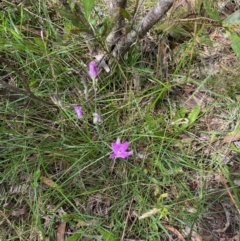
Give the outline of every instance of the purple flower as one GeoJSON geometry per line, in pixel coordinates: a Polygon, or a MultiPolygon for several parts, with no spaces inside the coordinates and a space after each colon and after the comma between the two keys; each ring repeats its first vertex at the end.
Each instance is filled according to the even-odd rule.
{"type": "Polygon", "coordinates": [[[88,73],[91,78],[94,79],[97,77],[98,73],[97,65],[96,62],[92,61],[89,63],[89,66],[88,73]]]}
{"type": "Polygon", "coordinates": [[[96,124],[96,125],[101,123],[102,122],[102,118],[100,114],[96,113],[93,113],[93,123],[96,124]]]}
{"type": "Polygon", "coordinates": [[[127,151],[128,147],[129,147],[129,143],[127,142],[125,142],[121,143],[120,138],[117,138],[116,142],[111,143],[111,147],[113,152],[110,156],[111,159],[116,158],[122,158],[124,159],[133,154],[133,151],[127,151]]]}
{"type": "Polygon", "coordinates": [[[78,106],[75,106],[74,109],[79,119],[83,118],[83,114],[82,107],[78,106]]]}

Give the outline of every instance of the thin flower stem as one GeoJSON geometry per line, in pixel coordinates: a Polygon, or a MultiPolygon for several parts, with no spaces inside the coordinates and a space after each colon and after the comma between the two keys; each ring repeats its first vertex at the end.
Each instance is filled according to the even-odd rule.
{"type": "Polygon", "coordinates": [[[110,168],[111,174],[113,171],[115,166],[116,160],[116,158],[114,158],[112,165],[111,164],[110,168]]]}

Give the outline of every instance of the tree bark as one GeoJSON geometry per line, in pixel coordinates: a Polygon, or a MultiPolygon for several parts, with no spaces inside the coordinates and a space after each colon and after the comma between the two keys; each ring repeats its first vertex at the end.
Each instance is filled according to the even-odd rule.
{"type": "Polygon", "coordinates": [[[118,42],[113,37],[111,40],[112,42],[108,42],[108,45],[111,46],[115,45],[115,46],[112,52],[113,56],[117,57],[118,58],[128,50],[131,46],[135,42],[139,39],[144,37],[144,36],[152,27],[155,24],[161,19],[172,6],[174,2],[174,0],[160,0],[147,14],[137,26],[137,27],[129,32],[124,36],[120,38],[118,42]],[[113,41],[117,42],[114,45],[113,42],[113,41]]]}
{"type": "Polygon", "coordinates": [[[106,41],[110,51],[115,44],[115,43],[122,35],[121,30],[125,25],[125,19],[123,15],[122,17],[121,10],[126,8],[127,0],[110,0],[109,3],[109,13],[111,20],[115,23],[113,28],[109,35],[107,36],[106,41]]]}

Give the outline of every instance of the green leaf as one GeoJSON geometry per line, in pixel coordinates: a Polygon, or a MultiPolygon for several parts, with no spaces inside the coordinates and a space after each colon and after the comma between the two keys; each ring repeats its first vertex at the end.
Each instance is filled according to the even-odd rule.
{"type": "Polygon", "coordinates": [[[89,19],[91,11],[94,5],[95,1],[96,0],[82,0],[83,6],[83,10],[86,18],[89,19]]]}
{"type": "Polygon", "coordinates": [[[102,229],[98,229],[98,230],[102,236],[104,241],[115,241],[120,240],[115,237],[114,236],[111,232],[105,229],[101,228],[102,229]]]}
{"type": "Polygon", "coordinates": [[[187,118],[188,120],[188,122],[183,124],[180,129],[183,130],[187,128],[193,124],[197,119],[199,117],[200,109],[201,111],[200,105],[199,107],[198,105],[194,107],[189,114],[187,118]]]}
{"type": "Polygon", "coordinates": [[[193,124],[197,119],[199,115],[201,109],[199,105],[198,105],[194,107],[191,111],[188,116],[189,121],[189,125],[193,124]]]}
{"type": "Polygon", "coordinates": [[[175,116],[174,121],[176,121],[181,118],[185,118],[187,111],[188,110],[184,107],[182,107],[176,112],[175,116]]]}
{"type": "Polygon", "coordinates": [[[179,114],[179,118],[184,118],[186,114],[187,110],[185,107],[183,107],[179,109],[178,114],[179,114]]]}
{"type": "Polygon", "coordinates": [[[76,241],[80,239],[78,238],[80,238],[82,234],[80,233],[76,233],[72,235],[65,240],[68,241],[76,241]]]}
{"type": "Polygon", "coordinates": [[[239,25],[240,27],[240,10],[238,10],[236,11],[223,20],[223,26],[234,25],[239,25]]]}
{"type": "Polygon", "coordinates": [[[231,44],[232,48],[236,55],[240,58],[240,38],[237,33],[229,29],[226,29],[227,34],[231,41],[231,44]]]}
{"type": "Polygon", "coordinates": [[[39,48],[43,51],[45,50],[45,46],[44,43],[41,38],[37,37],[33,37],[34,42],[36,43],[39,48]]]}
{"type": "Polygon", "coordinates": [[[239,35],[235,32],[234,33],[234,29],[240,29],[240,10],[238,10],[232,14],[225,19],[223,21],[223,27],[225,27],[228,36],[231,41],[231,45],[233,50],[239,58],[240,56],[240,39],[239,35]]]}
{"type": "Polygon", "coordinates": [[[163,206],[159,208],[159,214],[160,212],[159,219],[160,219],[164,218],[169,215],[169,211],[168,211],[167,207],[163,206]]]}
{"type": "Polygon", "coordinates": [[[153,177],[149,177],[150,181],[155,184],[158,185],[159,185],[159,181],[153,177]]]}
{"type": "Polygon", "coordinates": [[[204,0],[204,6],[207,13],[212,19],[219,21],[221,21],[221,18],[217,10],[212,8],[210,5],[210,1],[208,0],[204,0]]]}
{"type": "Polygon", "coordinates": [[[240,58],[240,38],[237,33],[233,31],[227,30],[227,33],[231,41],[231,45],[233,50],[238,57],[240,58]]]}
{"type": "Polygon", "coordinates": [[[41,173],[41,172],[38,168],[34,173],[33,178],[34,180],[32,184],[33,187],[36,188],[39,186],[38,180],[39,180],[41,173]]]}

